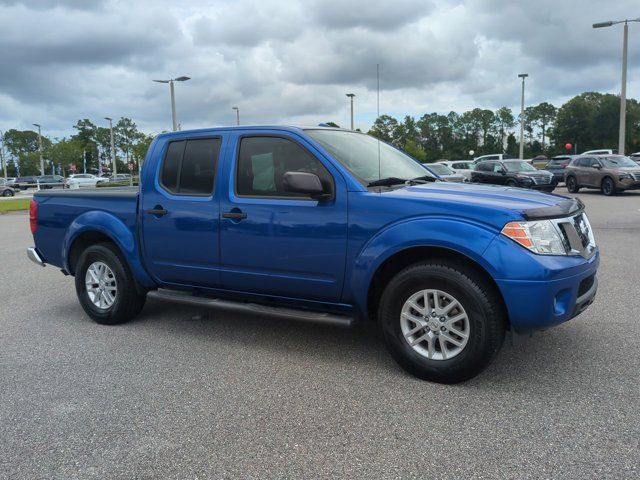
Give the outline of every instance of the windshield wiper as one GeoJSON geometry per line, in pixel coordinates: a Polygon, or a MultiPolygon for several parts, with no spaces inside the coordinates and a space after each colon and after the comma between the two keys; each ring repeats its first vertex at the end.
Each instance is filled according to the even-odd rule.
{"type": "Polygon", "coordinates": [[[407,182],[407,180],[396,177],[388,177],[384,178],[367,183],[367,187],[384,186],[390,186],[399,184],[403,184],[407,182]]]}
{"type": "Polygon", "coordinates": [[[412,184],[416,184],[430,182],[434,182],[438,179],[437,178],[430,175],[426,175],[418,177],[417,177],[407,181],[407,183],[412,184]]]}

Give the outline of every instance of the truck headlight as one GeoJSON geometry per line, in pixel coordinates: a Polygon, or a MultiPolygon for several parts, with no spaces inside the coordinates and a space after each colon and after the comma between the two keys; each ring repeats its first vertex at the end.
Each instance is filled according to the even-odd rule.
{"type": "Polygon", "coordinates": [[[539,220],[537,221],[516,221],[507,223],[502,230],[501,233],[533,252],[538,254],[549,255],[567,255],[569,251],[559,232],[551,221],[547,220],[539,220]]]}

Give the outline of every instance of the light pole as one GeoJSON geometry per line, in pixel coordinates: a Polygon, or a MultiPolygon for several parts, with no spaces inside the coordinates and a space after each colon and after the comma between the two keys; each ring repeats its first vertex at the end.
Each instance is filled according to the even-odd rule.
{"type": "Polygon", "coordinates": [[[623,38],[622,72],[620,102],[619,136],[618,154],[624,155],[625,145],[626,113],[626,94],[627,72],[627,55],[628,33],[628,22],[640,22],[640,18],[628,19],[617,21],[610,21],[592,24],[593,29],[600,28],[609,27],[617,24],[624,23],[623,38]]]}
{"type": "Polygon", "coordinates": [[[112,119],[108,117],[104,117],[104,119],[109,121],[110,129],[110,146],[111,150],[112,170],[112,174],[115,178],[116,172],[117,174],[116,157],[115,152],[114,135],[112,121],[112,119]]]}
{"type": "Polygon", "coordinates": [[[178,125],[176,111],[175,101],[174,82],[183,82],[191,79],[190,77],[182,76],[174,79],[164,80],[153,80],[154,82],[161,83],[168,83],[170,86],[171,108],[172,114],[172,125],[173,131],[178,131],[178,125]]]}
{"type": "Polygon", "coordinates": [[[236,111],[236,124],[239,125],[240,125],[240,120],[239,107],[235,106],[234,105],[231,109],[236,111]]]}
{"type": "Polygon", "coordinates": [[[44,164],[42,152],[41,128],[41,125],[37,124],[32,124],[38,128],[38,147],[39,153],[40,167],[41,175],[44,176],[44,164]]]}
{"type": "Polygon", "coordinates": [[[4,156],[4,135],[2,131],[0,131],[0,162],[2,163],[3,167],[4,178],[6,179],[7,177],[7,165],[4,156]]]}
{"type": "Polygon", "coordinates": [[[518,74],[518,78],[522,78],[521,106],[520,125],[520,137],[519,154],[519,158],[521,161],[524,157],[524,124],[525,120],[524,115],[524,102],[525,82],[525,78],[528,77],[528,74],[524,73],[522,74],[518,74]]]}
{"type": "Polygon", "coordinates": [[[350,122],[351,130],[354,130],[354,100],[355,94],[351,93],[346,94],[346,96],[350,98],[350,122]]]}

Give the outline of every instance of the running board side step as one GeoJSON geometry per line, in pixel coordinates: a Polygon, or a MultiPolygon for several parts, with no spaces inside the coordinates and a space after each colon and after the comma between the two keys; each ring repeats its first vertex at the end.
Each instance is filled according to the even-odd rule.
{"type": "Polygon", "coordinates": [[[167,289],[158,289],[147,293],[148,297],[168,301],[210,308],[215,308],[224,310],[244,312],[303,321],[326,324],[344,327],[351,327],[356,319],[349,316],[298,309],[270,306],[253,303],[242,302],[209,297],[191,295],[191,293],[167,289]]]}

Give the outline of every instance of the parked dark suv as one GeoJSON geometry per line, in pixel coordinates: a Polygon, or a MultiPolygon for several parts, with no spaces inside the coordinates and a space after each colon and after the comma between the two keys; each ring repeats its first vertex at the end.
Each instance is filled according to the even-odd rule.
{"type": "Polygon", "coordinates": [[[566,167],[570,164],[571,161],[574,156],[572,155],[559,155],[551,158],[544,168],[547,172],[548,171],[553,174],[556,183],[564,182],[565,172],[566,167]]]}
{"type": "Polygon", "coordinates": [[[544,170],[538,170],[529,163],[521,160],[506,160],[502,161],[484,161],[477,164],[475,169],[472,173],[472,182],[492,184],[526,188],[551,192],[555,189],[556,185],[553,174],[544,170]]]}
{"type": "Polygon", "coordinates": [[[47,189],[56,188],[64,188],[65,184],[65,178],[59,175],[45,175],[37,177],[38,182],[41,184],[41,188],[47,189]]]}
{"type": "Polygon", "coordinates": [[[622,191],[632,189],[640,189],[640,166],[628,157],[620,155],[607,155],[597,156],[580,156],[575,158],[565,170],[565,179],[567,190],[571,193],[576,193],[582,187],[600,189],[604,195],[610,196],[622,191]]]}
{"type": "Polygon", "coordinates": [[[37,188],[37,176],[24,176],[22,177],[17,177],[14,183],[14,188],[21,190],[25,190],[29,188],[37,188]]]}

